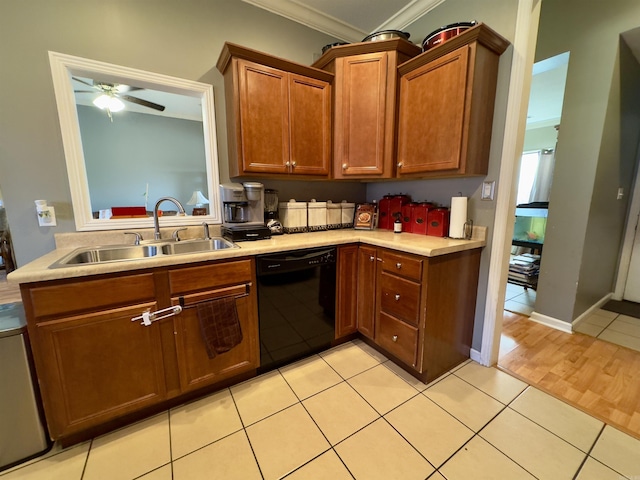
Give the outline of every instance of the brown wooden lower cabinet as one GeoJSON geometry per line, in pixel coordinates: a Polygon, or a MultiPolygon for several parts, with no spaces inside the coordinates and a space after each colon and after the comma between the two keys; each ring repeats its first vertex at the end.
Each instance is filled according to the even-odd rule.
{"type": "Polygon", "coordinates": [[[358,253],[357,315],[359,332],[372,340],[374,344],[404,365],[407,370],[422,380],[430,382],[469,357],[471,345],[477,292],[481,249],[477,249],[433,257],[424,257],[381,248],[360,245],[358,253]]]}
{"type": "Polygon", "coordinates": [[[51,439],[63,441],[106,424],[155,406],[159,406],[236,376],[256,371],[259,365],[257,301],[254,260],[244,259],[177,268],[160,268],[139,273],[113,274],[77,279],[33,283],[21,286],[34,358],[51,439]],[[195,304],[233,295],[243,335],[240,344],[210,360],[201,336],[195,304]],[[180,303],[182,298],[185,308],[180,314],[151,323],[146,326],[132,318],[180,303]]]}
{"type": "Polygon", "coordinates": [[[377,248],[368,246],[361,245],[358,251],[357,300],[357,331],[369,338],[374,339],[376,303],[376,281],[377,259],[377,248]]]}
{"type": "MultiPolygon", "coordinates": [[[[98,275],[77,279],[55,280],[20,285],[50,438],[64,442],[70,438],[78,440],[97,429],[132,421],[154,408],[161,409],[255,374],[259,366],[259,337],[255,263],[253,258],[206,262],[177,267],[165,267],[126,273],[98,275]],[[229,351],[210,358],[200,331],[197,304],[233,296],[242,332],[242,340],[229,351]],[[176,305],[183,305],[181,313],[144,325],[133,317],[176,305]]],[[[429,382],[467,358],[470,351],[481,250],[477,249],[433,257],[425,257],[364,245],[349,244],[338,249],[336,340],[359,332],[420,379],[429,382]]]]}
{"type": "Polygon", "coordinates": [[[256,285],[253,261],[245,261],[175,270],[170,272],[172,295],[171,301],[173,305],[181,304],[180,297],[184,306],[182,313],[173,317],[181,391],[195,390],[241,373],[255,369],[259,366],[258,324],[256,298],[255,292],[252,293],[252,285],[256,285]],[[233,296],[242,332],[242,342],[227,352],[209,358],[201,333],[197,310],[198,303],[223,298],[233,296]],[[233,277],[235,285],[228,286],[228,280],[221,280],[225,274],[233,277]],[[207,285],[206,290],[197,291],[207,285]]]}
{"type": "Polygon", "coordinates": [[[130,319],[147,309],[156,310],[156,303],[147,303],[123,308],[62,318],[38,323],[34,354],[40,359],[38,373],[45,406],[50,434],[54,439],[156,403],[166,398],[162,353],[158,325],[153,325],[146,329],[130,319]]]}

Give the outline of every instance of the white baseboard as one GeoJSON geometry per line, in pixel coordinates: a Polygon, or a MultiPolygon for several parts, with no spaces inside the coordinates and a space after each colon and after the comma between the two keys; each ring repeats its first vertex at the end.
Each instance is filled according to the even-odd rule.
{"type": "Polygon", "coordinates": [[[595,311],[599,309],[611,299],[614,293],[609,293],[578,317],[572,322],[572,329],[575,330],[578,325],[587,318],[592,315],[595,311]]]}
{"type": "Polygon", "coordinates": [[[477,350],[473,349],[471,349],[470,352],[470,359],[485,366],[489,366],[488,365],[484,365],[482,361],[481,352],[477,350]]]}
{"type": "Polygon", "coordinates": [[[572,324],[555,318],[538,313],[533,311],[529,318],[533,321],[567,333],[572,333],[572,324]]]}

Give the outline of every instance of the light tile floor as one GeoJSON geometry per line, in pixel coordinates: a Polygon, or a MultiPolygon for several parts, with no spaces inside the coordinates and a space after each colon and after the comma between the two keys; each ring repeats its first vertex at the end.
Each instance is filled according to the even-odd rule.
{"type": "Polygon", "coordinates": [[[599,309],[591,315],[583,320],[574,330],[618,345],[620,345],[640,352],[640,319],[617,313],[601,309],[599,309]]]}
{"type": "Polygon", "coordinates": [[[530,288],[525,289],[524,287],[517,285],[507,283],[506,289],[504,309],[513,312],[528,316],[530,316],[534,310],[536,298],[536,291],[530,288]]]}
{"type": "Polygon", "coordinates": [[[422,384],[362,342],[354,341],[176,408],[117,431],[64,450],[56,446],[48,455],[0,474],[0,480],[35,480],[140,479],[144,480],[253,479],[321,480],[362,479],[406,480],[441,479],[603,479],[640,478],[640,441],[623,433],[495,368],[485,368],[469,360],[428,385],[422,384]]]}

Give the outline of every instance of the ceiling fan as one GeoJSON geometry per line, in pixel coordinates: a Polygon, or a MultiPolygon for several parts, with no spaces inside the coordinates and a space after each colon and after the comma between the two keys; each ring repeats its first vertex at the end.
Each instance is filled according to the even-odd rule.
{"type": "Polygon", "coordinates": [[[122,100],[156,110],[161,111],[165,111],[165,106],[126,94],[126,93],[143,89],[139,87],[133,87],[123,84],[111,83],[94,80],[90,83],[82,79],[76,77],[72,77],[73,80],[88,86],[94,90],[74,90],[75,93],[99,93],[101,94],[92,101],[95,105],[102,109],[106,109],[109,117],[113,122],[112,113],[125,109],[125,105],[122,100]]]}

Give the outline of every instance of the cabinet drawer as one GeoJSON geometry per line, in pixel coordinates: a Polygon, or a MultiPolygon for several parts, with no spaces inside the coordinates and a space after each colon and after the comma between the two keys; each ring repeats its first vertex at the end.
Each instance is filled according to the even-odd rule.
{"type": "Polygon", "coordinates": [[[376,336],[376,340],[379,345],[407,364],[415,367],[417,361],[418,339],[418,329],[409,325],[402,321],[388,315],[380,311],[379,322],[379,327],[376,336]]]}
{"type": "Polygon", "coordinates": [[[182,268],[169,271],[170,290],[172,295],[201,291],[214,288],[241,283],[251,282],[253,276],[254,268],[251,260],[243,260],[239,261],[233,261],[195,267],[182,268]]]}
{"type": "Polygon", "coordinates": [[[420,292],[421,288],[420,284],[382,272],[380,283],[381,293],[381,310],[405,321],[417,327],[419,322],[420,292]]]}
{"type": "Polygon", "coordinates": [[[398,275],[420,282],[422,277],[422,270],[423,260],[419,258],[406,255],[385,250],[382,250],[381,254],[382,262],[382,270],[393,274],[398,275]]]}

